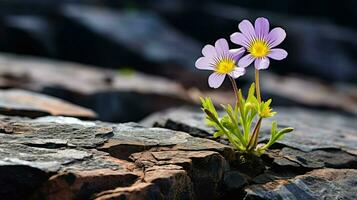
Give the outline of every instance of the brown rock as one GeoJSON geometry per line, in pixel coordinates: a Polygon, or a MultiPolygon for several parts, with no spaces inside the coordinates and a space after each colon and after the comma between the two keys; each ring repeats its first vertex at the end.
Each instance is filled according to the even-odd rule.
{"type": "Polygon", "coordinates": [[[185,104],[190,106],[193,102],[183,87],[178,83],[168,79],[144,74],[134,71],[128,73],[114,70],[104,69],[74,63],[49,60],[30,57],[18,56],[7,54],[0,54],[0,87],[5,88],[19,88],[47,94],[61,98],[76,104],[88,107],[95,111],[98,115],[98,118],[105,121],[136,121],[153,112],[171,107],[185,104]]]}
{"type": "Polygon", "coordinates": [[[48,115],[55,115],[70,116],[82,118],[95,118],[96,114],[92,110],[81,107],[57,98],[49,96],[28,91],[20,90],[0,90],[0,114],[20,116],[34,117],[38,117],[48,115]]]}

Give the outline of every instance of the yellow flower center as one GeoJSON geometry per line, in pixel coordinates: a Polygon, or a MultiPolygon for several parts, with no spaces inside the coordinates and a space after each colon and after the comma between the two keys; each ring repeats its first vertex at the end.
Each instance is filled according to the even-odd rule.
{"type": "Polygon", "coordinates": [[[222,74],[227,74],[233,71],[235,67],[235,61],[233,59],[229,58],[225,58],[223,59],[218,61],[216,65],[215,72],[222,74]]]}
{"type": "Polygon", "coordinates": [[[248,50],[251,55],[256,58],[261,58],[267,56],[270,50],[267,42],[261,39],[257,39],[253,41],[248,49],[248,50]]]}

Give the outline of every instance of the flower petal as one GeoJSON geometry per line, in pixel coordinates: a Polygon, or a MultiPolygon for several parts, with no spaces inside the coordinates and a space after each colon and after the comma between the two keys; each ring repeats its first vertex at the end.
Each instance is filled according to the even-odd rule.
{"type": "Polygon", "coordinates": [[[267,69],[268,68],[270,63],[269,58],[265,58],[267,57],[263,58],[256,59],[254,65],[255,63],[255,68],[259,70],[263,69],[267,69]]]}
{"type": "Polygon", "coordinates": [[[212,63],[211,65],[211,60],[209,58],[205,57],[200,57],[195,63],[196,68],[204,70],[213,70],[212,63]]]}
{"type": "Polygon", "coordinates": [[[241,58],[238,62],[238,67],[248,67],[254,60],[254,58],[249,54],[241,58]]]}
{"type": "Polygon", "coordinates": [[[218,55],[228,55],[229,51],[229,48],[228,43],[226,39],[220,38],[222,39],[218,39],[215,44],[215,48],[218,55]]]}
{"type": "Polygon", "coordinates": [[[285,30],[279,27],[278,28],[274,28],[268,35],[268,37],[267,37],[270,48],[273,48],[280,44],[285,38],[286,37],[286,33],[285,30]]]}
{"type": "Polygon", "coordinates": [[[268,53],[268,57],[276,60],[281,60],[287,57],[288,53],[284,49],[276,48],[275,49],[271,49],[269,55],[268,53]]]}
{"type": "Polygon", "coordinates": [[[251,22],[247,20],[243,20],[243,21],[239,23],[238,27],[241,32],[247,37],[247,39],[251,40],[255,38],[255,31],[253,26],[251,22]]]}
{"type": "Polygon", "coordinates": [[[209,86],[213,88],[217,88],[221,86],[224,80],[225,76],[225,74],[212,73],[209,77],[208,80],[209,86]]]}
{"type": "Polygon", "coordinates": [[[245,68],[241,67],[237,67],[230,73],[229,74],[230,76],[234,78],[237,78],[245,74],[246,72],[245,68]]]}
{"type": "Polygon", "coordinates": [[[241,48],[234,49],[230,49],[229,52],[231,57],[232,57],[237,63],[240,58],[241,58],[245,51],[245,48],[241,47],[241,48]]]}
{"type": "Polygon", "coordinates": [[[256,35],[260,38],[266,38],[268,36],[269,32],[269,22],[266,18],[260,17],[261,18],[257,18],[255,22],[255,31],[256,35]]]}
{"type": "Polygon", "coordinates": [[[202,54],[206,57],[210,58],[214,58],[217,57],[217,54],[215,49],[213,45],[205,45],[203,49],[202,50],[202,54]]]}
{"type": "Polygon", "coordinates": [[[237,32],[233,33],[230,37],[230,40],[234,43],[244,47],[247,48],[249,47],[249,41],[246,36],[239,32],[237,32]]]}

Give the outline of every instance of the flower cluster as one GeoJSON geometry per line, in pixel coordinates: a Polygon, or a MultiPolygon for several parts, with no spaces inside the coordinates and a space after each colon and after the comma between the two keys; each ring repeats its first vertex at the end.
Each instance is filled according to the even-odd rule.
{"type": "Polygon", "coordinates": [[[201,99],[202,103],[202,108],[206,115],[206,124],[213,126],[218,130],[213,136],[218,137],[225,135],[232,145],[242,152],[260,155],[275,142],[283,137],[287,133],[293,131],[290,127],[277,130],[277,123],[273,120],[270,139],[266,144],[258,145],[258,138],[262,121],[265,118],[273,117],[276,113],[272,111],[270,105],[272,100],[263,101],[261,98],[259,80],[259,70],[266,69],[270,66],[270,58],[276,60],[281,60],[287,57],[287,52],[280,48],[275,48],[286,38],[286,32],[281,28],[275,28],[270,31],[269,22],[266,18],[256,18],[254,26],[247,19],[239,23],[238,28],[240,32],[235,32],[230,36],[230,40],[235,44],[239,45],[241,48],[230,49],[226,39],[218,39],[214,45],[206,45],[202,50],[203,57],[200,57],[195,64],[196,68],[204,70],[210,70],[214,72],[209,76],[208,81],[209,86],[213,88],[217,88],[221,86],[227,74],[231,81],[235,95],[237,100],[235,106],[227,105],[222,106],[226,113],[223,117],[220,118],[210,98],[201,99]],[[243,97],[242,91],[238,88],[234,79],[238,78],[246,73],[246,68],[254,62],[255,71],[255,83],[252,84],[246,98],[243,97]]]}

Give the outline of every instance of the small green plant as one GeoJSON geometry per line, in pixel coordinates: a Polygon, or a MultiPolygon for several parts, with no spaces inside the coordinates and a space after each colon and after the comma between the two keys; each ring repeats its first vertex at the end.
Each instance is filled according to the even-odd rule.
{"type": "Polygon", "coordinates": [[[258,138],[261,125],[263,119],[273,117],[276,113],[270,107],[271,99],[259,102],[255,96],[255,87],[253,82],[250,88],[246,99],[244,98],[241,91],[239,89],[238,96],[239,98],[235,107],[232,107],[230,104],[221,106],[225,113],[221,118],[220,118],[210,97],[201,98],[202,108],[206,115],[206,124],[215,127],[217,131],[214,133],[214,137],[218,137],[225,135],[231,144],[238,150],[245,153],[250,153],[259,156],[264,153],[266,149],[267,149],[278,140],[282,139],[285,133],[293,131],[293,128],[285,128],[278,130],[276,121],[272,121],[271,135],[270,139],[266,144],[258,146],[258,138]]]}
{"type": "Polygon", "coordinates": [[[279,129],[276,121],[272,121],[271,134],[269,141],[265,144],[258,144],[258,139],[263,119],[272,117],[276,114],[271,107],[271,99],[263,101],[260,93],[259,70],[268,69],[270,61],[267,57],[278,60],[284,59],[288,54],[284,49],[272,48],[280,44],[284,39],[286,34],[284,30],[280,28],[276,28],[269,32],[269,23],[267,19],[263,18],[258,18],[255,23],[255,29],[249,21],[244,20],[238,25],[242,33],[235,33],[231,35],[231,41],[244,47],[237,49],[230,49],[226,40],[222,39],[217,40],[215,46],[207,45],[202,49],[202,54],[205,56],[198,59],[195,64],[198,69],[211,70],[215,72],[209,76],[208,81],[211,88],[218,88],[222,83],[227,75],[231,81],[236,99],[235,105],[221,105],[225,113],[220,117],[210,97],[201,98],[202,105],[202,109],[206,115],[206,125],[215,127],[217,131],[214,133],[214,137],[220,137],[225,135],[231,144],[238,150],[244,153],[260,156],[273,144],[277,141],[283,138],[285,134],[294,130],[291,127],[279,129]],[[245,67],[249,66],[254,61],[255,68],[255,82],[251,86],[246,97],[243,96],[242,91],[238,88],[234,79],[244,75],[246,71],[245,67]],[[242,57],[247,50],[248,54],[242,57]]]}

